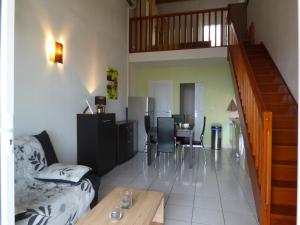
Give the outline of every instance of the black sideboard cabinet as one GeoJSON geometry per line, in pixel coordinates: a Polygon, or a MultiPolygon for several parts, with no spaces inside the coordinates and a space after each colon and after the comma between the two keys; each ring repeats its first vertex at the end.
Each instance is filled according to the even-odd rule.
{"type": "Polygon", "coordinates": [[[137,148],[135,138],[137,135],[134,133],[138,130],[136,129],[137,123],[137,121],[118,121],[116,125],[117,125],[117,163],[120,164],[128,160],[134,156],[137,152],[137,148]]]}
{"type": "Polygon", "coordinates": [[[85,165],[91,167],[97,175],[101,176],[113,169],[116,164],[116,160],[117,156],[116,151],[116,136],[116,123],[115,114],[104,113],[102,114],[77,114],[77,158],[78,164],[85,165]]]}

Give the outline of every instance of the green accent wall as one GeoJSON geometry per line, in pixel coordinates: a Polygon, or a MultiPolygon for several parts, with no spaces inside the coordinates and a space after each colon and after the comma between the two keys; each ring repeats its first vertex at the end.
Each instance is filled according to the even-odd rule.
{"type": "Polygon", "coordinates": [[[143,67],[138,69],[136,75],[136,94],[139,96],[148,96],[149,82],[151,80],[173,80],[173,114],[179,113],[180,109],[180,83],[202,83],[204,90],[204,96],[205,114],[207,118],[207,124],[205,132],[205,136],[204,141],[206,146],[211,144],[211,123],[221,123],[223,127],[223,147],[230,147],[231,145],[230,136],[230,127],[229,114],[227,108],[232,98],[234,98],[234,92],[230,68],[228,63],[224,62],[225,63],[209,64],[203,64],[188,66],[169,66],[143,67]]]}

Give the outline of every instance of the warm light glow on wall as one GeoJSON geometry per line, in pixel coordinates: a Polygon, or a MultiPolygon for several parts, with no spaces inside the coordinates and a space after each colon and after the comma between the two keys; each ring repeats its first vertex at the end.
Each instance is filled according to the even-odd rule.
{"type": "Polygon", "coordinates": [[[50,41],[49,42],[48,47],[49,61],[52,62],[59,63],[63,64],[63,44],[58,42],[50,41]]]}
{"type": "Polygon", "coordinates": [[[89,93],[89,94],[93,94],[94,92],[97,88],[99,83],[99,79],[96,73],[93,73],[86,77],[85,85],[89,93]]]}

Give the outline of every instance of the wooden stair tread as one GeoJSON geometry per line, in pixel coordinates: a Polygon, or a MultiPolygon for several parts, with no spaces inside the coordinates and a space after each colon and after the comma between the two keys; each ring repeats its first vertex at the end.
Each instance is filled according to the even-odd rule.
{"type": "Polygon", "coordinates": [[[283,84],[283,82],[279,80],[275,80],[270,82],[271,81],[259,81],[257,78],[256,80],[258,84],[258,85],[262,85],[277,84],[283,84]]]}
{"type": "Polygon", "coordinates": [[[277,96],[275,95],[282,96],[290,96],[289,93],[282,93],[274,92],[272,93],[262,93],[262,95],[267,96],[274,95],[277,96]]]}
{"type": "Polygon", "coordinates": [[[264,70],[262,69],[273,69],[273,67],[271,63],[272,62],[264,62],[254,61],[250,60],[250,64],[258,70],[260,69],[264,70]]]}
{"type": "Polygon", "coordinates": [[[271,83],[267,83],[269,84],[259,84],[259,86],[285,86],[282,82],[282,84],[271,83]]]}
{"type": "Polygon", "coordinates": [[[272,148],[272,155],[273,161],[277,161],[275,160],[282,161],[295,161],[293,162],[297,163],[297,145],[290,146],[282,145],[273,145],[272,148]]]}
{"type": "Polygon", "coordinates": [[[272,163],[272,171],[271,175],[272,177],[272,181],[276,183],[272,184],[274,185],[278,184],[279,186],[294,185],[294,183],[277,183],[274,181],[287,182],[295,182],[297,179],[297,161],[295,160],[289,160],[288,156],[287,158],[286,156],[286,160],[273,160],[272,163]]]}
{"type": "Polygon", "coordinates": [[[253,64],[259,64],[257,65],[262,64],[271,65],[272,63],[272,61],[268,59],[267,60],[265,56],[260,57],[258,56],[253,56],[249,58],[250,63],[253,64]]]}
{"type": "Polygon", "coordinates": [[[258,79],[280,79],[280,77],[279,77],[274,74],[254,74],[255,78],[258,79]]]}
{"type": "Polygon", "coordinates": [[[296,225],[296,216],[279,215],[275,214],[271,214],[271,218],[270,225],[296,225]]]}
{"type": "Polygon", "coordinates": [[[272,188],[282,188],[293,189],[297,188],[297,181],[281,181],[275,180],[277,181],[272,181],[272,188]]]}
{"type": "Polygon", "coordinates": [[[293,128],[296,129],[298,128],[297,123],[298,125],[298,121],[297,114],[274,114],[273,117],[273,123],[274,123],[278,122],[276,123],[285,122],[290,124],[297,125],[293,128]]]}
{"type": "MultiPolygon", "coordinates": [[[[269,98],[271,97],[279,99],[290,99],[290,95],[287,93],[278,93],[276,92],[272,93],[268,92],[270,93],[262,93],[263,98],[269,98]]],[[[264,100],[267,101],[271,101],[269,100],[264,100]]]]}
{"type": "Polygon", "coordinates": [[[279,149],[292,150],[297,151],[297,146],[293,145],[273,145],[272,148],[275,149],[279,149]]]}
{"type": "Polygon", "coordinates": [[[274,160],[272,161],[273,165],[280,165],[295,166],[296,167],[297,166],[297,162],[296,161],[292,161],[278,160],[274,160]]]}
{"type": "Polygon", "coordinates": [[[297,129],[275,129],[274,127],[273,131],[282,132],[297,132],[297,129]]]}
{"type": "Polygon", "coordinates": [[[274,115],[273,118],[278,119],[298,119],[298,116],[296,115],[274,115]]]}
{"type": "Polygon", "coordinates": [[[294,102],[291,96],[287,93],[263,93],[262,96],[266,104],[270,104],[273,103],[278,104],[283,103],[281,104],[293,103],[294,105],[294,102]]]}
{"type": "Polygon", "coordinates": [[[246,51],[250,53],[266,53],[264,49],[262,47],[258,46],[245,46],[246,51]]]}
{"type": "Polygon", "coordinates": [[[284,108],[279,106],[280,107],[275,108],[277,107],[270,108],[269,106],[268,111],[270,111],[274,114],[272,115],[297,115],[297,108],[295,107],[284,108]]]}
{"type": "Polygon", "coordinates": [[[258,84],[258,86],[262,93],[288,93],[288,92],[285,85],[283,84],[275,84],[269,83],[271,84],[258,84]]]}
{"type": "Polygon", "coordinates": [[[296,212],[297,210],[296,206],[285,205],[273,204],[271,206],[271,213],[274,214],[281,215],[296,216],[296,212]]]}
{"type": "Polygon", "coordinates": [[[273,128],[272,131],[273,139],[273,143],[279,143],[282,145],[289,145],[287,146],[297,145],[297,129],[289,128],[285,129],[281,129],[273,128]]]}
{"type": "Polygon", "coordinates": [[[268,106],[272,107],[273,106],[280,106],[291,107],[289,106],[293,107],[297,107],[296,106],[294,103],[290,102],[266,102],[265,104],[268,106]]]}
{"type": "Polygon", "coordinates": [[[257,78],[264,79],[276,79],[281,80],[279,76],[278,76],[274,73],[270,73],[272,74],[255,74],[253,75],[257,78]]]}
{"type": "Polygon", "coordinates": [[[277,78],[278,74],[277,76],[276,71],[267,71],[269,72],[263,71],[258,71],[253,75],[256,77],[271,76],[276,76],[277,78]]]}

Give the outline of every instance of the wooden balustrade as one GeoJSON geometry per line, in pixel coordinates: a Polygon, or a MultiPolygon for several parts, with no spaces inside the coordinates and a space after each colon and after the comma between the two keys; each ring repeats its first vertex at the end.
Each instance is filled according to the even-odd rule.
{"type": "MultiPolygon", "coordinates": [[[[230,19],[231,15],[230,14],[231,12],[229,8],[228,24],[229,22],[229,57],[232,64],[243,111],[243,115],[245,120],[246,130],[250,146],[251,156],[252,156],[256,174],[256,177],[251,177],[251,179],[257,179],[253,182],[257,184],[257,196],[255,196],[259,219],[261,225],[270,225],[271,184],[272,148],[272,112],[267,111],[256,83],[253,71],[248,60],[245,50],[242,35],[235,32],[242,29],[235,28],[237,25],[230,19]]],[[[256,192],[254,189],[254,195],[256,192]]]]}
{"type": "Polygon", "coordinates": [[[228,36],[227,15],[228,11],[227,8],[219,8],[215,9],[203,10],[179,13],[155,15],[156,16],[150,16],[130,18],[129,27],[129,53],[140,52],[161,51],[168,50],[189,49],[211,47],[220,47],[227,46],[228,42],[227,38],[228,36]]]}

